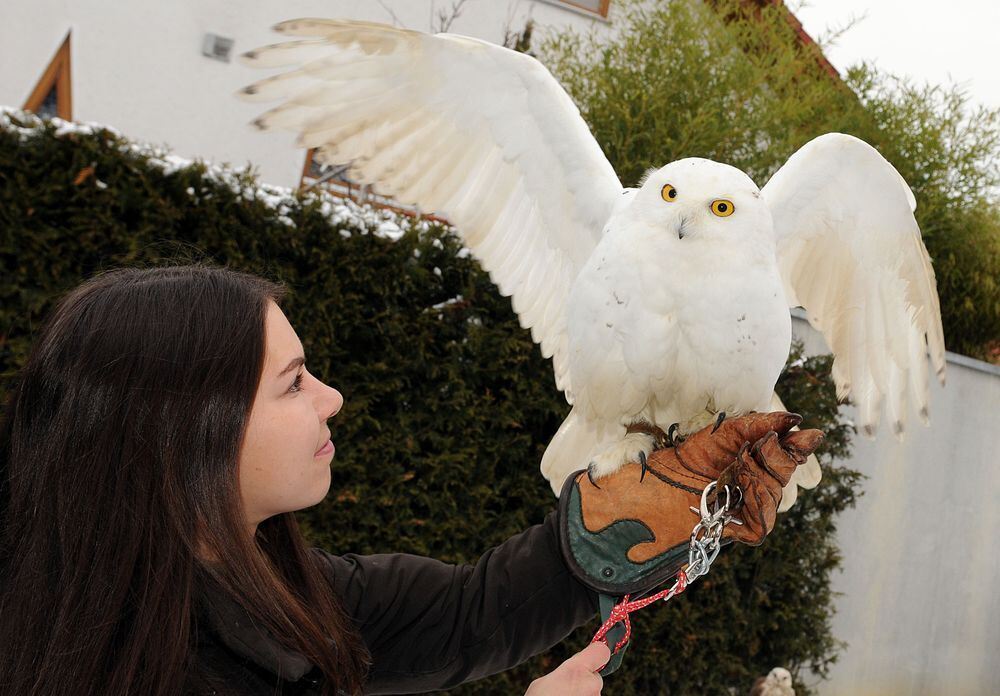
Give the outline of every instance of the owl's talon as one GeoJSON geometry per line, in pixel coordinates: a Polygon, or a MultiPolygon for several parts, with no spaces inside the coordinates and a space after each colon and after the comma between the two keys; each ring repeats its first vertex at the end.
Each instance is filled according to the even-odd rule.
{"type": "Polygon", "coordinates": [[[668,443],[670,442],[666,432],[657,426],[653,426],[654,446],[654,450],[663,449],[671,445],[668,443]]]}
{"type": "Polygon", "coordinates": [[[645,452],[639,451],[639,456],[641,467],[640,483],[642,482],[646,473],[647,469],[647,458],[645,452]]]}
{"type": "Polygon", "coordinates": [[[724,421],[726,417],[726,412],[722,410],[718,415],[714,426],[710,434],[714,434],[718,429],[724,421]]]}
{"type": "Polygon", "coordinates": [[[669,446],[667,434],[661,428],[650,422],[643,420],[629,424],[626,428],[626,435],[641,433],[649,436],[652,441],[652,451],[663,449],[669,446]]]}
{"type": "Polygon", "coordinates": [[[587,476],[591,484],[598,489],[602,488],[594,481],[593,471],[595,467],[595,463],[591,461],[587,468],[587,476]]]}
{"type": "Polygon", "coordinates": [[[679,423],[674,423],[669,426],[667,433],[667,442],[670,447],[676,447],[676,445],[681,443],[683,439],[675,436],[679,429],[679,423]]]}

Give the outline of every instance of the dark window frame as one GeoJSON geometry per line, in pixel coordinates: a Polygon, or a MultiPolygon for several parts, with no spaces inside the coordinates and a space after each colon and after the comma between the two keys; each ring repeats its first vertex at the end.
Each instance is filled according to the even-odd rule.
{"type": "Polygon", "coordinates": [[[598,10],[573,0],[558,0],[563,4],[571,6],[576,9],[588,13],[604,18],[607,18],[610,4],[610,0],[600,0],[600,5],[598,10]]]}

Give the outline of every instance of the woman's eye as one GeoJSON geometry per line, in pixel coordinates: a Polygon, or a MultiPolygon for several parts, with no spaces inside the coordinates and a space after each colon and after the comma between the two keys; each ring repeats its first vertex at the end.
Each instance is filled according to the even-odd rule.
{"type": "Polygon", "coordinates": [[[289,390],[292,392],[296,392],[300,391],[303,373],[299,372],[289,390]]]}

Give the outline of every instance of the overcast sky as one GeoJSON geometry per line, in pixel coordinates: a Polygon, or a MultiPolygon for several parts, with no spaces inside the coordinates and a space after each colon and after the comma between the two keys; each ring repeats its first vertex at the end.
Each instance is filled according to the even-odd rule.
{"type": "Polygon", "coordinates": [[[813,38],[826,33],[828,28],[844,26],[852,16],[866,16],[839,39],[836,45],[825,52],[827,57],[840,71],[862,60],[872,60],[881,69],[940,84],[951,82],[965,83],[972,99],[992,108],[1000,107],[1000,0],[806,0],[805,5],[795,10],[797,0],[787,0],[788,4],[813,38]]]}

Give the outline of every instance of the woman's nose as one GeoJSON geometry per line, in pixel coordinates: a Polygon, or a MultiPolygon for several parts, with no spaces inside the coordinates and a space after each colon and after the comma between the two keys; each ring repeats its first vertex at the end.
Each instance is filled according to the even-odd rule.
{"type": "Polygon", "coordinates": [[[330,393],[323,405],[324,412],[325,414],[324,419],[332,418],[334,416],[340,411],[344,402],[343,396],[336,388],[328,387],[330,393]]]}

